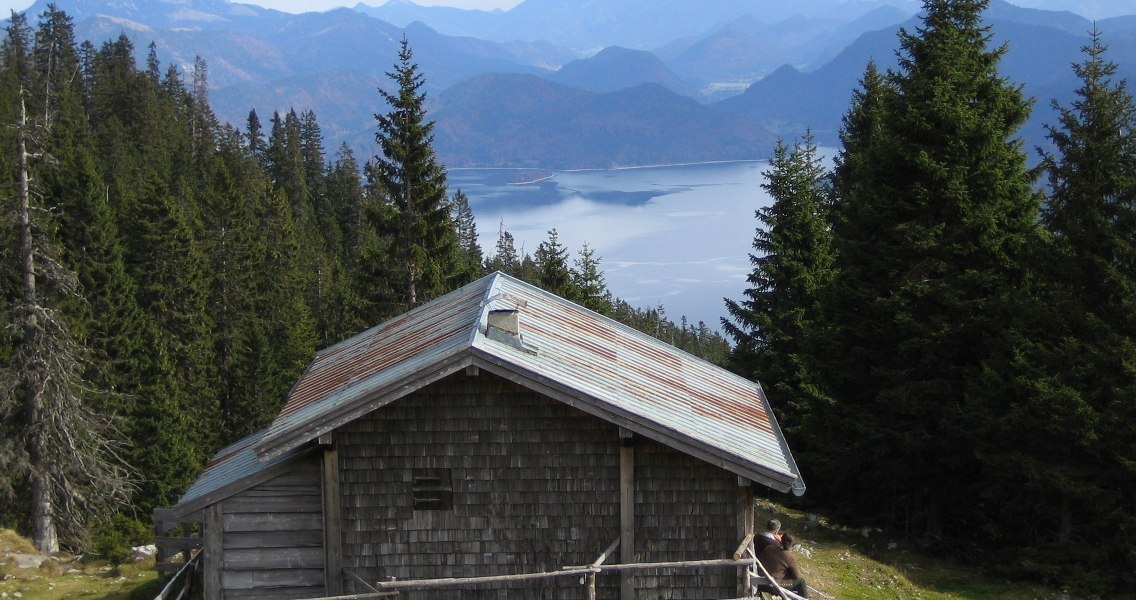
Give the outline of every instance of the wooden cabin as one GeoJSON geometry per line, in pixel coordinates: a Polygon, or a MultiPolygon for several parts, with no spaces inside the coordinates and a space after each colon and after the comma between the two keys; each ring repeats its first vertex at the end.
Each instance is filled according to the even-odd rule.
{"type": "Polygon", "coordinates": [[[219,452],[176,506],[155,512],[161,523],[200,523],[204,594],[207,599],[292,599],[396,591],[408,598],[720,599],[744,595],[746,578],[732,557],[752,533],[754,491],[804,492],[804,483],[760,386],[623,325],[504,274],[495,273],[318,353],[292,390],[278,417],[264,430],[219,452]]]}

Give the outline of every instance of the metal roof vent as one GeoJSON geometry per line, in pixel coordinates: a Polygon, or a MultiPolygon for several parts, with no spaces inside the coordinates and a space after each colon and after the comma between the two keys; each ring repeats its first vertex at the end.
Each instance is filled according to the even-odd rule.
{"type": "Polygon", "coordinates": [[[515,337],[520,337],[520,326],[519,311],[516,309],[497,309],[488,311],[487,328],[488,332],[498,331],[503,334],[515,337]]]}
{"type": "Polygon", "coordinates": [[[493,309],[488,311],[486,326],[486,336],[493,340],[507,344],[524,351],[535,354],[535,349],[525,345],[520,330],[520,310],[515,309],[493,309]]]}

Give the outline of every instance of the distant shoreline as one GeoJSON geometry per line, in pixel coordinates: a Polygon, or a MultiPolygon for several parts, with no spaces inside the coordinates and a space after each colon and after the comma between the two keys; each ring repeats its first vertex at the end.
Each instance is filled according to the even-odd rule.
{"type": "MultiPolygon", "coordinates": [[[[447,171],[525,171],[554,174],[558,172],[566,173],[612,171],[698,166],[721,164],[758,163],[768,163],[769,159],[733,159],[729,160],[697,161],[691,162],[620,166],[602,167],[564,168],[503,167],[447,167],[447,171]]],[[[553,175],[549,175],[526,183],[535,183],[553,175]]]]}

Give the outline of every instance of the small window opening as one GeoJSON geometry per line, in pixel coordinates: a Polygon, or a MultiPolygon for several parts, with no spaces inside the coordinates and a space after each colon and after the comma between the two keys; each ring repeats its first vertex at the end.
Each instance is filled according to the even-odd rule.
{"type": "Polygon", "coordinates": [[[450,469],[413,469],[413,501],[415,510],[451,510],[453,505],[453,490],[450,469]]]}

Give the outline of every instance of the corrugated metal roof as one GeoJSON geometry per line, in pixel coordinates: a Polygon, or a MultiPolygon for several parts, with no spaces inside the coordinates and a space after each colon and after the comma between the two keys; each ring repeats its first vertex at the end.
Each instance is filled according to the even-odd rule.
{"type": "Polygon", "coordinates": [[[263,462],[252,449],[253,443],[262,438],[265,431],[260,431],[238,441],[218,451],[206,466],[203,472],[199,477],[182,496],[175,508],[192,506],[195,501],[206,497],[236,482],[243,481],[259,473],[264,473],[272,467],[290,460],[296,456],[303,453],[303,449],[298,448],[263,462]]]}
{"type": "MultiPolygon", "coordinates": [[[[483,364],[517,374],[521,380],[551,386],[601,416],[619,420],[654,439],[716,459],[717,463],[776,488],[803,493],[804,484],[760,386],[621,324],[507,275],[495,273],[318,353],[291,392],[283,410],[258,440],[247,441],[231,458],[247,461],[250,448],[266,461],[292,451],[324,433],[470,364],[483,364]],[[520,340],[487,334],[486,323],[490,309],[519,310],[520,340]]],[[[243,462],[230,473],[242,473],[252,466],[243,462]]]]}

